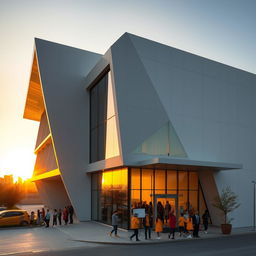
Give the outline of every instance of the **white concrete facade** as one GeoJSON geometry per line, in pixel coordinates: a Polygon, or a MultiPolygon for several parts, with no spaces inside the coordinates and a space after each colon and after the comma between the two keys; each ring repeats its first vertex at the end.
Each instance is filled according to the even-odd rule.
{"type": "MultiPolygon", "coordinates": [[[[145,166],[145,163],[198,167],[200,181],[214,224],[221,222],[211,204],[212,198],[228,185],[239,197],[241,205],[232,215],[234,226],[251,226],[253,217],[253,189],[252,180],[256,180],[255,162],[256,148],[256,136],[254,132],[256,128],[256,75],[167,46],[126,33],[103,55],[93,53],[36,39],[35,46],[44,105],[44,110],[35,110],[41,113],[46,112],[59,171],[70,201],[74,207],[79,220],[83,221],[91,218],[90,172],[122,166],[145,166]],[[107,68],[111,71],[117,120],[118,139],[120,151],[120,156],[93,163],[89,162],[90,142],[89,121],[90,123],[89,104],[90,89],[98,78],[107,68]],[[180,158],[174,155],[154,155],[133,153],[136,148],[166,124],[170,122],[178,143],[185,152],[185,156],[180,158]]],[[[30,83],[28,98],[32,87],[30,83]]],[[[39,189],[43,189],[42,181],[39,189]]],[[[26,104],[25,110],[30,107],[26,104]]]]}

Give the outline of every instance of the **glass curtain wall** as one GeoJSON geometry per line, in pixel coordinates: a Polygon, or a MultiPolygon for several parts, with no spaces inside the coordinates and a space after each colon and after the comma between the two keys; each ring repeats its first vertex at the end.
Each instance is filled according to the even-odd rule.
{"type": "Polygon", "coordinates": [[[127,188],[128,180],[128,172],[127,168],[122,168],[109,171],[102,171],[92,174],[92,219],[98,221],[111,225],[111,219],[112,213],[116,210],[118,210],[120,221],[120,227],[128,229],[128,186],[127,188]]]}
{"type": "Polygon", "coordinates": [[[90,91],[90,162],[94,162],[114,157],[119,155],[119,148],[117,131],[115,106],[113,85],[112,84],[111,72],[109,71],[96,84],[90,91]]]}
{"type": "Polygon", "coordinates": [[[113,211],[118,210],[120,221],[120,226],[128,230],[132,208],[143,208],[151,203],[154,208],[154,200],[155,196],[164,195],[173,195],[178,197],[178,213],[181,213],[185,211],[194,211],[198,210],[201,216],[207,207],[200,184],[199,183],[198,173],[194,171],[183,171],[159,169],[127,168],[123,168],[105,171],[101,171],[92,174],[92,219],[98,221],[111,225],[111,218],[113,211]]]}
{"type": "Polygon", "coordinates": [[[189,171],[163,170],[165,169],[147,169],[131,168],[131,174],[130,201],[131,209],[141,207],[146,204],[154,203],[154,196],[160,194],[164,195],[169,194],[178,195],[178,208],[179,213],[183,212],[186,210],[190,211],[194,211],[199,210],[199,187],[198,174],[197,172],[189,171]]]}

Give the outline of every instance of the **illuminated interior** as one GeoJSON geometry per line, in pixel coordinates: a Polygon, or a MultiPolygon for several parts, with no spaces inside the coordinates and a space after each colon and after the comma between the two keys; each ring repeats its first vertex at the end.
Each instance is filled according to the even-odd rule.
{"type": "MultiPolygon", "coordinates": [[[[207,207],[200,187],[198,175],[197,171],[186,171],[163,169],[128,168],[123,168],[107,171],[102,171],[92,174],[92,219],[94,220],[103,222],[111,225],[111,216],[114,210],[118,210],[121,221],[121,227],[128,228],[132,209],[137,208],[147,208],[151,202],[154,208],[159,201],[164,207],[167,201],[171,204],[172,209],[176,215],[187,211],[191,213],[198,210],[201,215],[207,207]]],[[[158,212],[153,210],[152,212],[155,218],[158,212]]]]}

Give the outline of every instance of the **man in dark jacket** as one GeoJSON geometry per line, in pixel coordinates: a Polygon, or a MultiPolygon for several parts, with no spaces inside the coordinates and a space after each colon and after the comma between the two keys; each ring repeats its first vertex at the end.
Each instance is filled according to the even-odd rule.
{"type": "Polygon", "coordinates": [[[70,221],[69,224],[73,224],[73,219],[74,209],[72,205],[71,204],[68,208],[68,212],[70,221]]]}
{"type": "Polygon", "coordinates": [[[193,229],[193,237],[197,237],[197,238],[199,237],[198,233],[199,233],[200,220],[200,216],[199,215],[197,210],[194,215],[193,213],[192,219],[194,231],[193,229]]]}
{"type": "Polygon", "coordinates": [[[151,239],[151,232],[153,225],[153,219],[151,215],[147,212],[146,211],[145,217],[143,219],[143,223],[145,234],[145,238],[147,241],[147,238],[151,239]]]}
{"type": "Polygon", "coordinates": [[[115,232],[115,236],[118,237],[117,233],[118,225],[119,218],[118,217],[118,211],[114,211],[112,215],[112,224],[113,228],[111,232],[109,233],[110,237],[114,231],[115,232]]]}

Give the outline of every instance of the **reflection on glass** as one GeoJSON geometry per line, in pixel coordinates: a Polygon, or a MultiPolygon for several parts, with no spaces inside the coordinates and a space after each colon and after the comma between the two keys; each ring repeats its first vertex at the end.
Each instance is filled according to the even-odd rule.
{"type": "Polygon", "coordinates": [[[139,146],[135,149],[134,153],[143,153],[153,155],[168,155],[169,151],[168,132],[168,124],[167,124],[161,128],[157,131],[150,137],[139,146]]]}
{"type": "Polygon", "coordinates": [[[105,155],[105,146],[106,128],[105,123],[106,115],[107,109],[106,111],[107,101],[107,87],[108,83],[107,74],[90,90],[90,146],[91,144],[90,151],[90,162],[94,162],[99,160],[103,160],[105,155]]]}
{"type": "Polygon", "coordinates": [[[103,77],[90,91],[90,156],[90,162],[93,162],[117,156],[120,154],[119,149],[118,137],[116,120],[113,88],[112,83],[111,72],[107,72],[103,77]]]}
{"type": "Polygon", "coordinates": [[[131,189],[140,189],[140,169],[132,168],[131,175],[131,189]]]}
{"type": "Polygon", "coordinates": [[[170,154],[171,156],[180,157],[187,157],[186,151],[185,150],[174,128],[171,123],[170,121],[169,124],[169,130],[170,148],[170,154]]]}
{"type": "Polygon", "coordinates": [[[184,148],[171,123],[171,122],[168,121],[165,125],[158,130],[148,138],[140,145],[134,150],[134,153],[142,153],[152,155],[163,155],[181,157],[187,157],[187,155],[184,148]]]}
{"type": "Polygon", "coordinates": [[[166,199],[166,194],[172,195],[176,198],[177,196],[178,208],[178,213],[185,211],[200,210],[200,215],[206,208],[201,189],[199,194],[198,174],[195,172],[152,169],[131,168],[130,173],[131,187],[127,188],[128,182],[128,168],[122,168],[108,171],[103,171],[93,174],[92,179],[92,219],[101,221],[105,223],[111,224],[111,216],[114,210],[118,210],[121,221],[121,227],[127,228],[128,224],[128,219],[133,208],[138,208],[143,207],[151,202],[153,204],[152,208],[154,211],[155,195],[163,194],[165,197],[157,199],[165,206],[167,199],[170,203],[175,201],[171,196],[166,199]],[[128,205],[128,190],[130,194],[130,205],[128,205]],[[179,185],[177,189],[177,179],[179,176],[179,185]]]}
{"type": "Polygon", "coordinates": [[[91,174],[96,177],[92,177],[92,183],[98,180],[99,184],[97,185],[98,189],[94,189],[96,186],[92,184],[92,219],[100,221],[110,224],[112,222],[111,218],[113,211],[118,210],[120,216],[121,222],[121,227],[127,228],[128,222],[127,216],[128,214],[128,193],[127,195],[128,172],[127,168],[118,169],[109,171],[104,171],[100,173],[91,174]],[[97,203],[94,202],[99,202],[99,206],[97,203]]]}
{"type": "Polygon", "coordinates": [[[116,117],[114,116],[108,120],[107,121],[106,141],[106,150],[105,159],[106,159],[120,155],[119,154],[119,150],[118,139],[116,123],[116,117]]]}
{"type": "Polygon", "coordinates": [[[116,121],[115,108],[114,101],[113,88],[112,83],[111,72],[109,72],[108,75],[108,93],[107,110],[106,139],[106,148],[105,159],[106,159],[120,155],[119,151],[119,147],[117,129],[116,121]]]}
{"type": "Polygon", "coordinates": [[[115,108],[114,101],[113,86],[112,81],[111,72],[112,71],[108,72],[108,85],[107,106],[107,119],[109,119],[113,116],[115,115],[115,108]]]}

